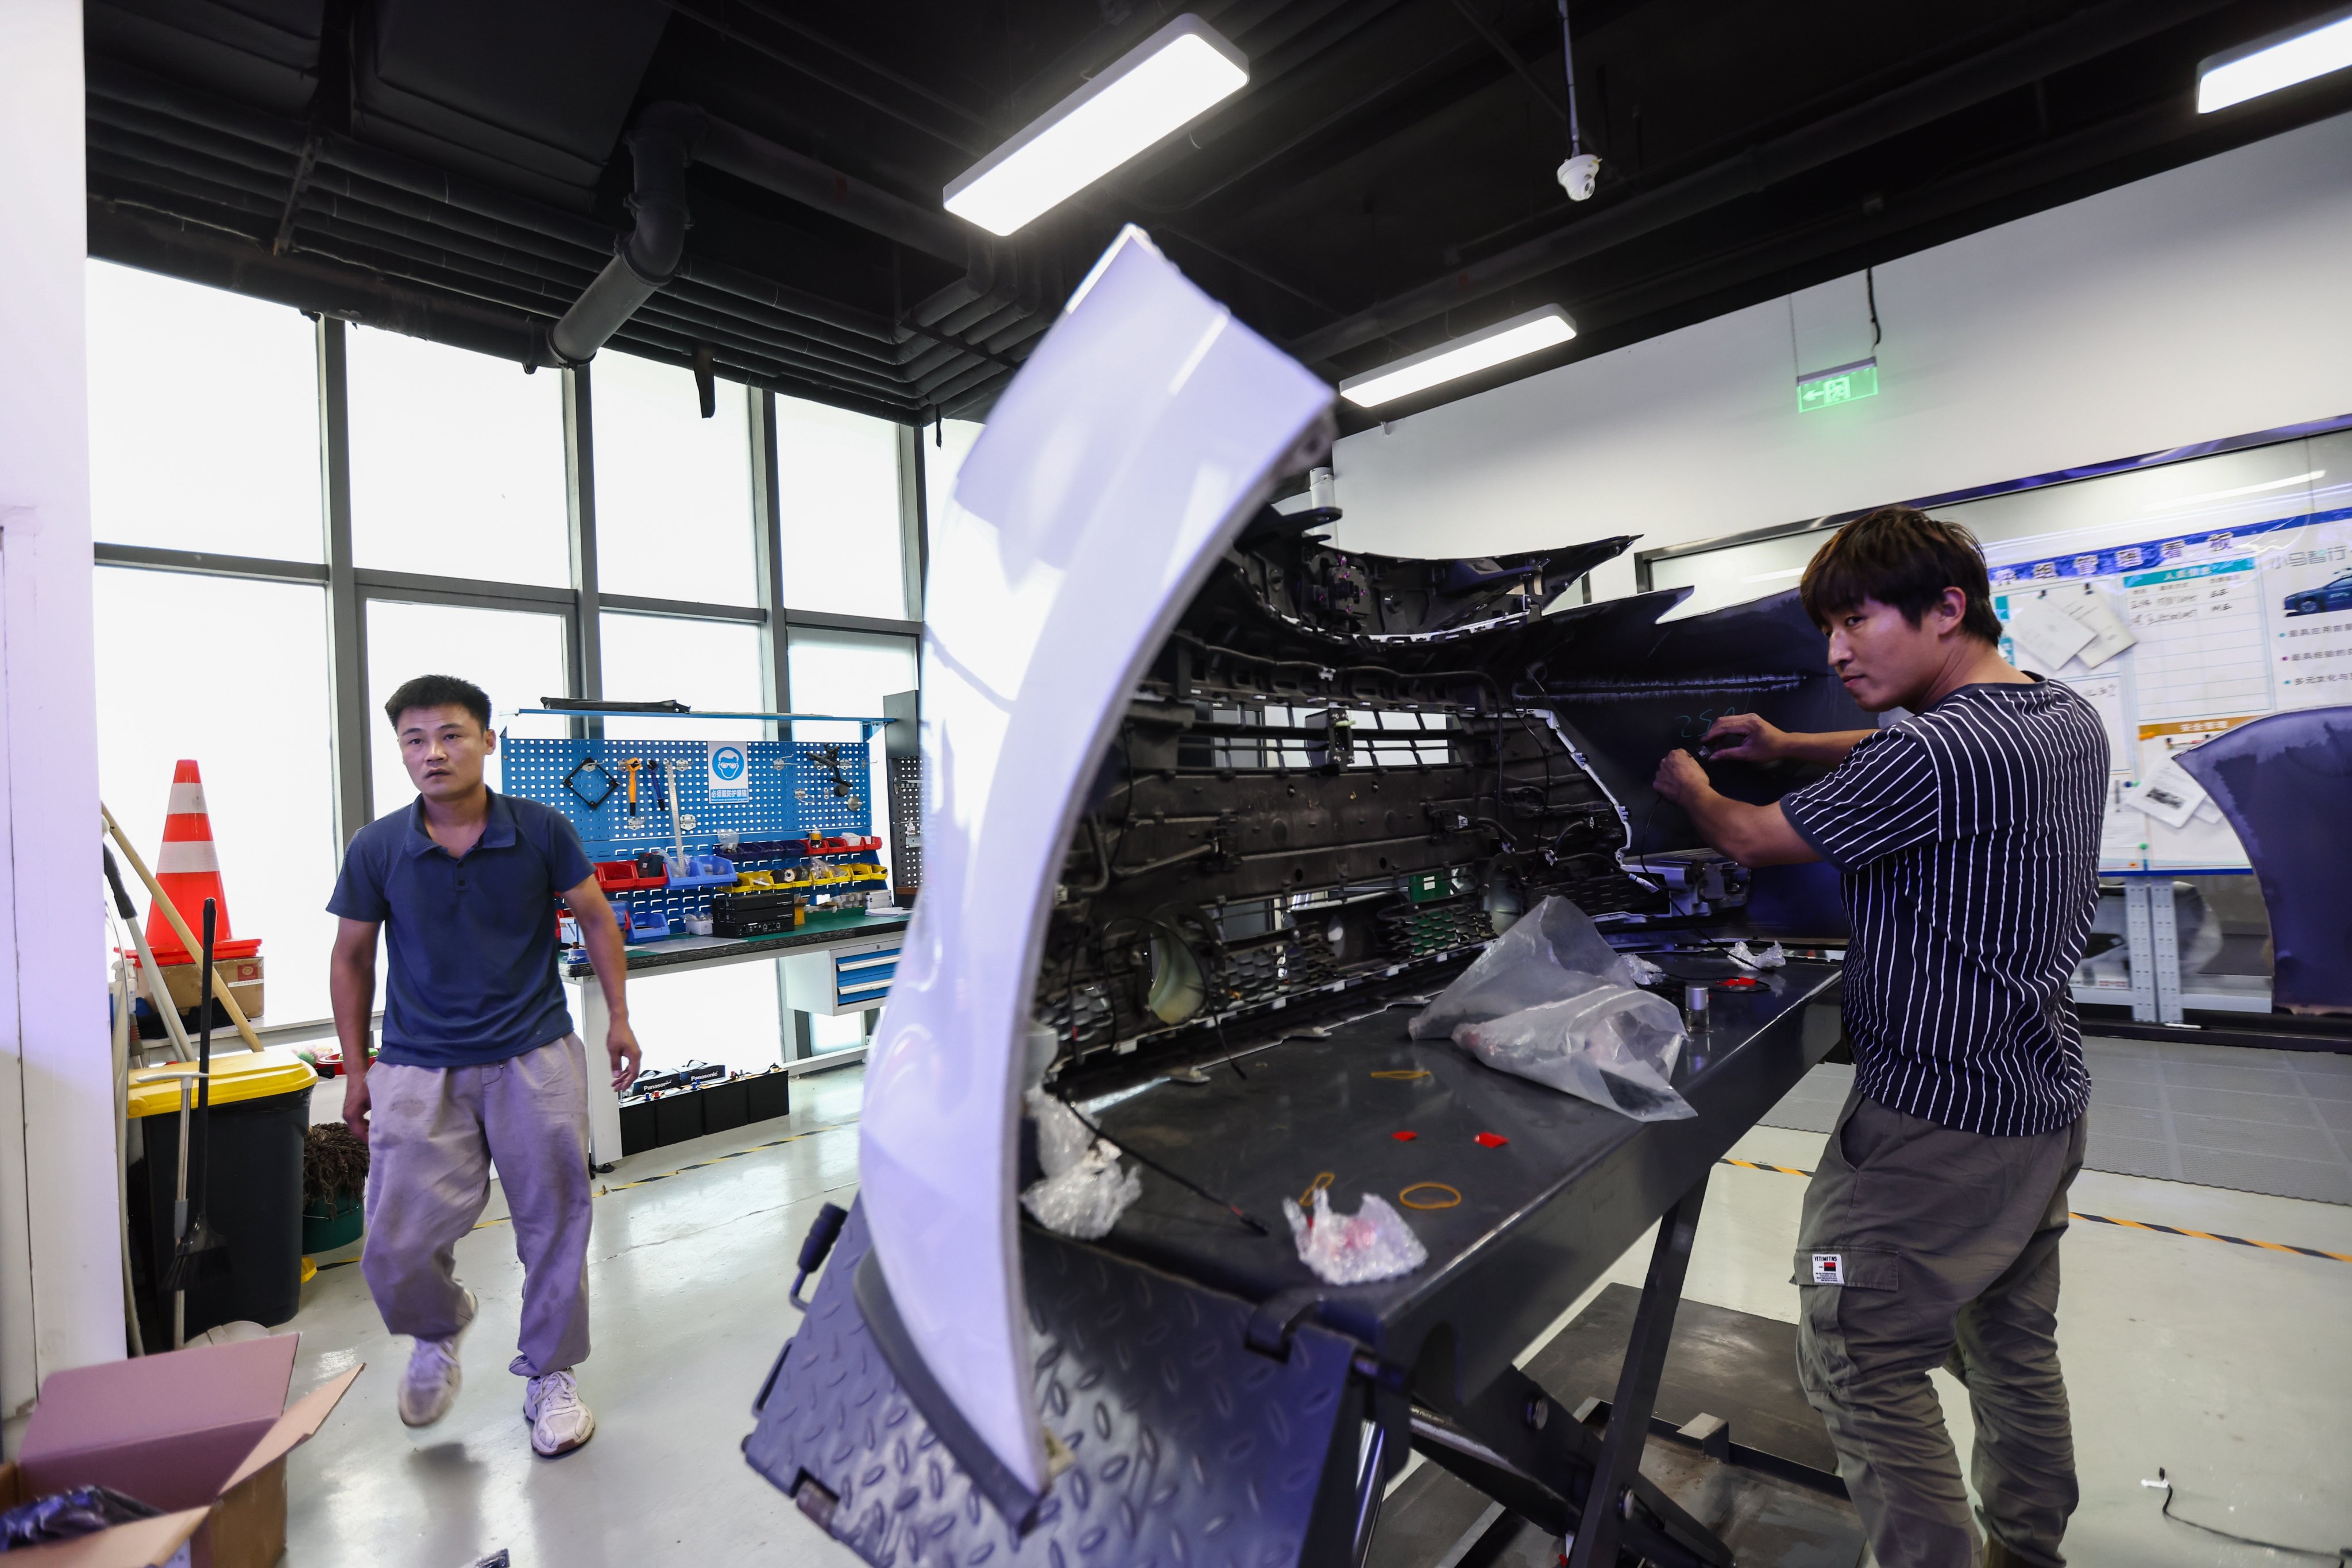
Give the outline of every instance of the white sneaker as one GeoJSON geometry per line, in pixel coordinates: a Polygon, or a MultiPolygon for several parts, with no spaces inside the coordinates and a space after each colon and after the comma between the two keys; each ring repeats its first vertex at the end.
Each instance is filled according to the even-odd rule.
{"type": "Polygon", "coordinates": [[[417,1338],[397,1394],[400,1418],[410,1427],[428,1426],[446,1414],[463,1382],[458,1352],[463,1336],[478,1314],[478,1300],[470,1290],[466,1292],[466,1318],[456,1332],[440,1340],[417,1338]]]}
{"type": "Polygon", "coordinates": [[[594,1417],[578,1396],[572,1371],[561,1369],[528,1380],[523,1415],[530,1424],[533,1450],[542,1457],[556,1457],[582,1447],[594,1435],[594,1417]]]}

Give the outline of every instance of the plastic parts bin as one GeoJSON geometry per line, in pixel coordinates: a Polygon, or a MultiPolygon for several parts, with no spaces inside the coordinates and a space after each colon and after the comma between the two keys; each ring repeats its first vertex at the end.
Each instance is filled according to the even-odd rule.
{"type": "Polygon", "coordinates": [[[673,854],[664,854],[668,887],[677,889],[693,889],[733,886],[738,869],[733,862],[715,855],[693,855],[679,857],[673,854]]]}
{"type": "MultiPolygon", "coordinates": [[[[299,1306],[303,1226],[302,1163],[315,1071],[291,1051],[273,1048],[260,1053],[215,1047],[206,1202],[210,1224],[227,1240],[226,1269],[185,1291],[184,1332],[191,1338],[221,1323],[247,1320],[272,1327],[293,1318],[299,1306]]],[[[134,1275],[147,1344],[169,1348],[171,1297],[160,1288],[173,1254],[172,1226],[179,1144],[179,1081],[161,1068],[133,1071],[128,1105],[142,1142],[131,1185],[134,1275]]],[[[191,1187],[191,1214],[198,1195],[191,1187]]]]}
{"type": "Polygon", "coordinates": [[[650,874],[643,872],[635,860],[594,861],[593,868],[600,889],[609,896],[614,893],[641,890],[663,887],[668,881],[666,871],[657,869],[650,874]]]}

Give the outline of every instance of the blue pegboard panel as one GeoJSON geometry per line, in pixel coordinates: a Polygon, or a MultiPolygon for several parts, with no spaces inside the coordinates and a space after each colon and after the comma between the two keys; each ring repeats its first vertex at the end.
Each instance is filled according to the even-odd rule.
{"type": "Polygon", "coordinates": [[[858,742],[735,742],[747,755],[749,798],[714,801],[709,798],[708,763],[710,742],[700,741],[541,739],[500,737],[506,790],[562,812],[596,858],[614,858],[643,849],[668,848],[673,842],[669,810],[655,802],[675,787],[681,816],[693,822],[680,834],[688,851],[708,852],[719,833],[731,832],[747,840],[793,838],[810,833],[872,833],[867,747],[858,742]],[[620,785],[594,810],[564,787],[564,777],[583,760],[593,757],[620,785]],[[664,782],[656,786],[650,773],[640,773],[637,817],[629,817],[625,762],[632,758],[660,762],[664,782]],[[819,759],[835,753],[854,794],[846,799],[834,795],[835,775],[819,759]]]}
{"type": "MultiPolygon", "coordinates": [[[[562,814],[574,826],[593,860],[613,860],[672,847],[673,837],[667,791],[676,789],[682,844],[689,854],[726,853],[740,871],[783,869],[801,861],[776,858],[740,858],[719,847],[719,835],[732,834],[740,841],[791,839],[814,835],[871,835],[869,748],[862,742],[732,742],[746,753],[749,798],[712,800],[709,792],[709,741],[517,738],[501,734],[499,747],[506,792],[539,802],[562,814]],[[564,785],[564,780],[583,760],[592,758],[620,784],[593,809],[564,785]],[[625,762],[633,758],[662,763],[660,783],[648,770],[638,773],[638,814],[630,816],[625,762]],[[832,754],[853,793],[845,798],[835,795],[835,773],[824,760],[832,754]]],[[[683,890],[667,887],[614,895],[614,906],[633,911],[658,911],[673,921],[706,912],[711,890],[683,890]]],[[[825,857],[832,863],[876,863],[877,855],[825,857]]]]}

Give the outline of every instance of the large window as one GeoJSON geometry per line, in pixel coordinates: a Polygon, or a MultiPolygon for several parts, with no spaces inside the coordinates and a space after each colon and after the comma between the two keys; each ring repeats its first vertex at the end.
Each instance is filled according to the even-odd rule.
{"type": "Polygon", "coordinates": [[[920,434],[929,508],[934,516],[947,506],[961,467],[983,427],[980,423],[961,420],[945,420],[920,434]]]}
{"type": "MultiPolygon", "coordinates": [[[[176,765],[184,758],[199,766],[233,936],[264,942],[266,1020],[315,1018],[327,1015],[327,960],[336,922],[324,910],[341,857],[335,824],[324,593],[318,587],[105,567],[95,574],[100,795],[151,867],[156,862],[176,765]]],[[[185,910],[184,916],[195,930],[199,911],[185,910]]]]}
{"type": "Polygon", "coordinates": [[[323,560],[320,476],[320,426],[311,324],[293,310],[120,267],[93,262],[87,268],[92,522],[97,538],[114,543],[310,562],[323,560]]]}
{"type": "Polygon", "coordinates": [[[785,604],[794,608],[897,619],[908,614],[901,554],[902,523],[897,466],[898,427],[877,419],[787,398],[776,399],[780,531],[782,548],[785,604]]]}
{"type": "Polygon", "coordinates": [[[747,394],[739,384],[719,384],[713,417],[701,418],[695,377],[687,371],[609,352],[598,355],[593,367],[594,458],[599,573],[605,593],[751,606],[759,601],[753,569],[752,507],[747,394]]]}
{"type": "Polygon", "coordinates": [[[350,332],[349,386],[352,544],[357,565],[403,573],[560,586],[570,582],[561,376],[551,374],[527,375],[519,366],[394,333],[361,329],[350,332]]]}
{"type": "MultiPolygon", "coordinates": [[[[676,700],[701,712],[758,712],[764,709],[759,667],[761,641],[758,628],[748,624],[608,613],[602,618],[606,695],[632,700],[676,700]]],[[[605,732],[613,737],[688,740],[748,740],[762,738],[763,727],[756,721],[614,717],[605,721],[605,732]]]]}
{"type": "MultiPolygon", "coordinates": [[[[565,720],[519,711],[540,706],[542,697],[564,695],[564,625],[560,615],[379,600],[366,605],[368,663],[367,730],[374,812],[379,816],[407,809],[416,796],[384,706],[400,685],[417,675],[455,675],[481,688],[492,699],[492,731],[516,736],[560,737],[567,731],[565,720]]],[[[485,771],[491,789],[502,788],[502,770],[494,752],[485,771]]]]}
{"type": "MultiPolygon", "coordinates": [[[[545,699],[594,690],[614,700],[677,698],[703,713],[765,711],[789,689],[800,709],[866,715],[915,681],[917,626],[907,616],[903,542],[916,533],[898,463],[915,447],[889,424],[724,384],[707,421],[688,372],[606,352],[580,372],[542,372],[139,272],[92,263],[89,289],[102,792],[136,843],[158,843],[174,766],[184,757],[201,765],[236,933],[265,940],[268,1029],[294,1040],[328,1034],[325,964],[335,922],[324,911],[348,837],[373,817],[404,811],[415,797],[382,705],[403,680],[425,672],[460,676],[486,689],[505,740],[593,732],[606,742],[762,738],[775,728],[760,721],[527,714],[545,699]],[[595,521],[595,582],[583,581],[584,524],[595,521]],[[753,484],[761,471],[775,475],[772,509],[753,484]],[[582,613],[591,586],[604,599],[593,616],[582,613]]],[[[698,1057],[743,1068],[778,1059],[782,1025],[774,964],[756,963],[642,983],[635,1008],[656,1066],[698,1057]]],[[[821,1044],[856,1029],[851,1019],[819,1024],[821,1044]]]]}

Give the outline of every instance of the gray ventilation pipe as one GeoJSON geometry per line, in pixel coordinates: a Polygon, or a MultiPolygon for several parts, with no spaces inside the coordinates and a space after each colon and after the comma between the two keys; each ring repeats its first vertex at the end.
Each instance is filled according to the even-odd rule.
{"type": "Polygon", "coordinates": [[[559,363],[574,366],[587,362],[655,292],[677,275],[683,258],[688,215],[685,194],[685,172],[702,132],[704,118],[700,110],[681,103],[649,104],[626,139],[635,162],[635,187],[627,204],[635,222],[631,231],[616,242],[614,257],[547,334],[549,345],[559,363]]]}

